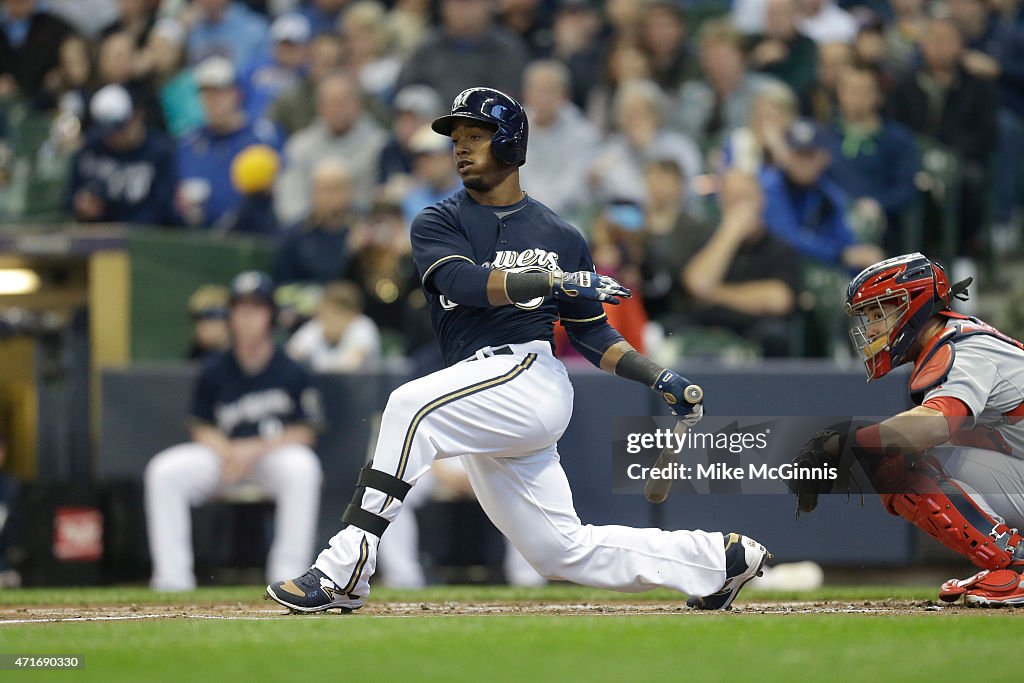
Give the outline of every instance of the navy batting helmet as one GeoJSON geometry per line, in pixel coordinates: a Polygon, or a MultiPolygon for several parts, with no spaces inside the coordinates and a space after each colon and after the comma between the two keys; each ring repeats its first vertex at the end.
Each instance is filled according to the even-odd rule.
{"type": "Polygon", "coordinates": [[[450,114],[435,119],[431,126],[434,131],[443,135],[450,135],[456,119],[472,119],[498,128],[492,136],[492,149],[496,158],[506,164],[520,166],[525,163],[528,138],[528,122],[525,110],[515,99],[495,89],[482,87],[466,89],[454,99],[450,114]]]}
{"type": "Polygon", "coordinates": [[[229,304],[233,305],[243,298],[250,298],[258,300],[271,308],[275,308],[274,295],[274,282],[266,273],[259,271],[246,271],[237,275],[233,280],[230,286],[229,304]]]}

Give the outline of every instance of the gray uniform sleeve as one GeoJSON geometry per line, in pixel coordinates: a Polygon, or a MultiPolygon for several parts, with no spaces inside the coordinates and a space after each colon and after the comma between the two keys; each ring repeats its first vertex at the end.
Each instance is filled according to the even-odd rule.
{"type": "Polygon", "coordinates": [[[972,413],[964,427],[973,428],[976,424],[977,419],[985,408],[999,378],[998,368],[994,362],[982,354],[980,350],[961,345],[957,347],[954,361],[950,370],[947,380],[926,394],[925,400],[942,397],[956,398],[964,402],[972,413]]]}

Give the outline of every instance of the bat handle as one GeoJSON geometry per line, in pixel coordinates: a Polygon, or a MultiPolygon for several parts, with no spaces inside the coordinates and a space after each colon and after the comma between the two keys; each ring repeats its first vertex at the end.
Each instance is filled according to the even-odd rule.
{"type": "Polygon", "coordinates": [[[703,391],[701,387],[695,384],[691,384],[686,387],[683,393],[684,399],[689,403],[695,405],[699,403],[703,400],[703,391]]]}

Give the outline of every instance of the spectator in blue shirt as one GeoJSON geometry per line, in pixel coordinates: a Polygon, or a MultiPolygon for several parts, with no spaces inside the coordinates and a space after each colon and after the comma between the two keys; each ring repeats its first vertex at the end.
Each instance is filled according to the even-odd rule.
{"type": "Polygon", "coordinates": [[[920,167],[920,158],[916,143],[908,129],[897,123],[882,117],[883,95],[876,72],[864,66],[851,66],[841,71],[838,81],[839,120],[828,132],[827,139],[832,161],[829,174],[847,194],[851,201],[851,221],[866,230],[860,232],[862,237],[872,236],[882,241],[888,251],[896,254],[913,247],[901,241],[902,215],[911,205],[917,194],[914,178],[920,167]]]}
{"type": "Polygon", "coordinates": [[[790,125],[785,135],[789,150],[782,168],[768,167],[761,171],[759,178],[764,194],[764,224],[769,232],[795,248],[802,256],[826,265],[841,265],[853,270],[859,270],[882,259],[884,253],[874,245],[858,244],[846,218],[846,195],[839,186],[825,175],[830,163],[830,156],[822,130],[810,120],[800,119],[790,125]]]}
{"type": "Polygon", "coordinates": [[[334,33],[338,30],[338,23],[348,0],[306,0],[298,11],[308,19],[314,35],[334,33]]]}
{"type": "Polygon", "coordinates": [[[401,202],[403,218],[407,226],[411,226],[412,221],[421,210],[453,195],[462,188],[462,184],[454,171],[452,160],[452,146],[448,138],[436,134],[428,125],[415,132],[410,142],[410,150],[414,156],[412,185],[405,194],[401,202]]]}
{"type": "Polygon", "coordinates": [[[275,254],[273,277],[278,284],[298,283],[325,283],[345,278],[351,256],[348,243],[351,219],[352,182],[351,171],[337,158],[329,157],[317,162],[312,173],[311,211],[308,216],[289,229],[275,254]]]}
{"type": "Polygon", "coordinates": [[[159,131],[146,126],[142,111],[134,105],[126,89],[115,84],[100,89],[90,101],[90,113],[93,124],[84,147],[78,153],[72,163],[67,204],[78,220],[88,222],[118,222],[148,225],[168,225],[174,223],[173,194],[177,178],[174,148],[169,138],[159,131]]]}
{"type": "Polygon", "coordinates": [[[273,124],[264,119],[249,120],[241,108],[239,89],[236,85],[236,73],[230,61],[222,57],[210,57],[195,68],[195,79],[200,89],[206,120],[205,127],[181,139],[178,150],[179,174],[181,178],[177,198],[179,210],[188,225],[208,227],[218,222],[225,214],[238,206],[241,196],[231,183],[230,170],[232,162],[238,153],[251,145],[267,145],[279,151],[281,146],[279,135],[273,124]]]}
{"type": "Polygon", "coordinates": [[[417,130],[428,124],[441,113],[443,106],[439,94],[428,86],[413,84],[405,87],[397,93],[393,105],[394,114],[389,135],[379,155],[377,183],[384,186],[393,180],[404,183],[412,173],[413,163],[413,155],[409,148],[410,141],[417,130]]]}
{"type": "Polygon", "coordinates": [[[270,104],[280,95],[297,86],[305,76],[309,55],[308,44],[311,38],[311,31],[308,20],[300,14],[290,13],[279,16],[272,24],[270,33],[273,41],[273,54],[267,58],[259,59],[245,70],[242,80],[246,113],[253,119],[264,116],[270,104]]]}
{"type": "Polygon", "coordinates": [[[192,0],[192,6],[198,16],[191,28],[188,41],[188,54],[190,63],[196,64],[213,55],[218,55],[228,58],[238,68],[245,68],[256,60],[265,56],[269,42],[267,22],[263,17],[240,2],[229,0],[192,0]]]}

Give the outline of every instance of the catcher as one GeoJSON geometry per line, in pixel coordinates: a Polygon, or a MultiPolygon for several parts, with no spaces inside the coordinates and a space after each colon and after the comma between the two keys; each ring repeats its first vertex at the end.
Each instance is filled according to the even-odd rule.
{"type": "MultiPolygon", "coordinates": [[[[796,461],[803,465],[833,464],[846,474],[857,459],[886,507],[983,570],[968,579],[946,581],[939,597],[952,603],[962,595],[967,606],[1024,605],[1021,573],[1024,568],[1024,546],[1018,529],[1024,529],[1024,398],[1024,345],[978,319],[951,311],[952,299],[966,300],[969,280],[951,285],[942,266],[917,252],[878,262],[852,279],[846,297],[848,315],[860,320],[849,331],[855,348],[863,359],[869,381],[882,377],[898,366],[913,362],[908,391],[916,407],[878,423],[821,432],[806,443],[796,461]]],[[[796,483],[799,513],[814,510],[818,495],[831,489],[819,482],[796,483]]]]}

